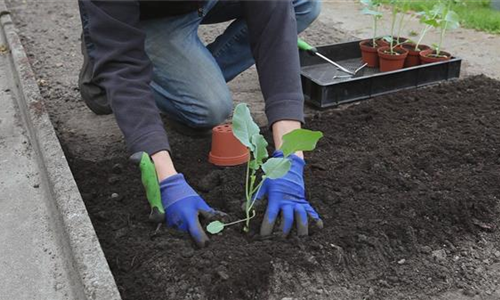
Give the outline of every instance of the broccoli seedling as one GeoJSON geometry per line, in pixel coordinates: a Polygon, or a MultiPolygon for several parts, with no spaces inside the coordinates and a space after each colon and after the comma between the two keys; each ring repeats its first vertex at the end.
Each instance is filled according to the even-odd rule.
{"type": "Polygon", "coordinates": [[[288,158],[290,155],[298,151],[312,151],[323,134],[318,131],[314,131],[303,129],[297,129],[287,134],[282,137],[283,142],[279,150],[283,152],[284,157],[280,158],[272,157],[270,159],[267,150],[268,143],[260,133],[260,129],[256,123],[252,119],[249,108],[246,104],[238,104],[234,110],[232,122],[233,134],[243,145],[247,147],[251,155],[246,167],[245,186],[245,218],[231,223],[223,223],[219,221],[211,222],[207,227],[207,231],[212,234],[216,234],[222,231],[225,227],[239,223],[245,222],[244,231],[247,232],[250,230],[250,220],[256,216],[254,205],[261,188],[266,179],[277,179],[286,175],[291,168],[291,162],[288,158]]]}
{"type": "Polygon", "coordinates": [[[371,16],[373,21],[372,30],[373,30],[372,43],[373,48],[377,48],[377,38],[378,22],[382,17],[383,15],[380,10],[380,5],[381,7],[382,1],[380,0],[360,0],[361,4],[364,6],[361,12],[362,14],[371,16]]]}
{"type": "Polygon", "coordinates": [[[432,44],[436,52],[436,57],[440,57],[440,52],[441,52],[444,39],[446,32],[449,30],[457,29],[460,25],[459,15],[451,9],[452,5],[455,1],[453,0],[443,0],[443,2],[437,3],[433,9],[435,17],[429,24],[438,30],[439,30],[439,40],[438,44],[432,44]]]}
{"type": "Polygon", "coordinates": [[[426,9],[416,14],[420,17],[420,23],[424,24],[425,26],[421,31],[418,41],[415,44],[415,50],[419,51],[419,47],[424,37],[428,32],[432,28],[439,30],[439,42],[433,45],[436,51],[436,56],[439,57],[445,34],[449,30],[458,28],[460,24],[459,16],[451,9],[454,3],[460,3],[456,0],[441,0],[432,7],[432,9],[426,9]]]}

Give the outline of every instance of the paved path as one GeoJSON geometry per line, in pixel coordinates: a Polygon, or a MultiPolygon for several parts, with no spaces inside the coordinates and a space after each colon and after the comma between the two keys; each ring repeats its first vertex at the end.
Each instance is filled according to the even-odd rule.
{"type": "MultiPolygon", "coordinates": [[[[16,92],[12,82],[12,76],[9,65],[8,54],[0,54],[0,154],[0,228],[0,300],[24,299],[43,300],[75,299],[65,265],[67,258],[60,244],[61,233],[55,225],[58,221],[54,219],[50,201],[47,201],[47,188],[40,177],[35,153],[32,148],[19,112],[16,106],[16,92]]],[[[0,36],[0,46],[5,45],[0,36]]]]}

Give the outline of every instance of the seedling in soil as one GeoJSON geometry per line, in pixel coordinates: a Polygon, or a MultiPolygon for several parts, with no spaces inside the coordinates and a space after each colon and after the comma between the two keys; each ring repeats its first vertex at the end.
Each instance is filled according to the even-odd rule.
{"type": "Polygon", "coordinates": [[[408,19],[406,18],[410,9],[410,1],[412,0],[399,0],[397,4],[398,4],[398,11],[400,14],[400,18],[398,28],[397,38],[396,39],[397,45],[399,45],[405,42],[406,41],[401,40],[401,35],[406,25],[407,25],[408,19]]]}
{"type": "Polygon", "coordinates": [[[421,50],[419,47],[421,44],[424,38],[428,32],[432,27],[436,25],[437,10],[435,9],[428,9],[417,13],[417,16],[420,17],[420,23],[424,24],[425,26],[421,31],[419,35],[418,40],[415,42],[411,41],[407,41],[414,44],[414,50],[417,51],[421,50]]]}
{"type": "Polygon", "coordinates": [[[362,14],[371,16],[373,20],[373,28],[372,47],[376,48],[377,46],[377,39],[378,21],[382,18],[383,14],[380,12],[381,0],[361,0],[361,4],[365,6],[364,7],[361,12],[362,14]]]}
{"type": "Polygon", "coordinates": [[[400,37],[399,35],[403,27],[404,22],[404,18],[408,9],[408,5],[407,1],[395,0],[390,0],[392,14],[391,15],[391,24],[390,35],[383,38],[389,43],[389,51],[391,55],[400,55],[394,49],[401,44],[400,37]],[[401,13],[401,17],[399,23],[398,35],[399,36],[395,37],[396,25],[398,18],[399,13],[401,13]]]}
{"type": "Polygon", "coordinates": [[[247,147],[251,154],[251,156],[247,164],[245,184],[245,218],[231,223],[225,223],[218,221],[211,222],[206,228],[209,233],[216,234],[222,231],[225,227],[239,223],[245,222],[244,231],[249,233],[250,227],[250,220],[256,216],[256,212],[254,206],[258,195],[266,179],[277,179],[286,175],[291,166],[291,162],[288,158],[290,155],[298,151],[313,151],[318,141],[323,135],[321,132],[302,129],[295,130],[283,136],[283,142],[279,150],[283,152],[284,158],[269,157],[267,150],[268,143],[260,133],[260,129],[256,123],[252,119],[249,108],[246,104],[240,104],[235,107],[232,121],[233,133],[240,142],[247,147]]]}
{"type": "Polygon", "coordinates": [[[458,14],[451,9],[451,5],[456,1],[452,0],[443,0],[434,6],[431,12],[433,17],[428,20],[426,24],[431,26],[438,30],[440,35],[438,44],[432,44],[436,52],[431,56],[438,57],[444,57],[440,54],[442,47],[446,31],[456,29],[460,26],[459,18],[458,14]]]}

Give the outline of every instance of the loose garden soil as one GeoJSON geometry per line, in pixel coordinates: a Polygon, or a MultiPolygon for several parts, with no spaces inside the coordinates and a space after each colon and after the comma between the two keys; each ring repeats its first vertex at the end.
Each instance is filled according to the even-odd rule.
{"type": "MultiPolygon", "coordinates": [[[[308,239],[256,241],[232,229],[213,239],[210,248],[194,251],[188,239],[162,227],[153,238],[154,226],[146,222],[148,210],[138,177],[138,169],[129,166],[124,152],[125,146],[112,117],[93,116],[80,99],[76,84],[81,58],[79,48],[81,28],[76,2],[64,1],[51,2],[8,0],[8,4],[37,77],[45,104],[71,164],[107,257],[124,299],[284,299],[448,299],[500,299],[500,240],[496,202],[498,195],[498,107],[499,83],[480,77],[417,92],[405,92],[363,103],[342,112],[325,112],[307,124],[311,128],[327,127],[326,136],[317,152],[309,154],[306,178],[311,200],[325,219],[326,228],[308,239]]],[[[240,170],[219,170],[205,163],[210,141],[192,140],[169,132],[178,168],[212,205],[225,210],[237,219],[242,177],[240,170]],[[212,192],[200,191],[215,186],[212,192]]],[[[313,45],[331,44],[351,38],[342,29],[366,38],[357,6],[336,2],[324,2],[321,18],[302,36],[313,45]]],[[[454,52],[464,55],[464,71],[470,74],[485,73],[498,78],[494,60],[470,52],[470,40],[480,40],[492,49],[497,49],[497,37],[467,30],[457,30],[449,44],[454,52]]],[[[258,79],[253,71],[244,73],[232,86],[236,101],[259,102],[258,79]]],[[[211,40],[223,30],[224,26],[211,26],[200,31],[211,40]]]]}
{"type": "MultiPolygon", "coordinates": [[[[324,111],[309,119],[306,127],[325,132],[317,150],[308,154],[305,175],[308,197],[323,219],[326,227],[306,238],[274,236],[264,240],[254,233],[243,234],[240,227],[227,228],[221,235],[212,236],[209,248],[196,249],[186,236],[164,226],[155,234],[156,225],[147,222],[149,210],[141,184],[138,169],[124,158],[92,162],[69,156],[71,166],[123,299],[499,299],[500,247],[498,197],[500,193],[500,83],[480,76],[415,91],[405,91],[364,102],[341,111],[324,111]]],[[[234,219],[242,217],[241,204],[243,197],[244,167],[220,169],[206,162],[211,140],[186,138],[173,139],[172,146],[177,167],[210,205],[227,213],[234,219]]],[[[261,214],[253,220],[254,230],[258,229],[261,214]]]]}

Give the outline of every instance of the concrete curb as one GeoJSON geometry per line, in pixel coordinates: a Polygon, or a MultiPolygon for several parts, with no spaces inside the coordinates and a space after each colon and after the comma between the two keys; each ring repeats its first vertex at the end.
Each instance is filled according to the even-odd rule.
{"type": "Polygon", "coordinates": [[[50,206],[54,208],[53,213],[59,224],[56,224],[65,256],[68,258],[67,265],[71,272],[70,280],[78,299],[95,299],[112,300],[121,298],[89,217],[55,132],[43,103],[42,98],[27,56],[22,45],[4,1],[0,0],[0,32],[5,38],[11,53],[10,57],[13,68],[12,72],[18,89],[17,104],[27,128],[32,147],[37,156],[37,162],[41,171],[40,175],[49,192],[48,198],[52,202],[50,206]]]}

